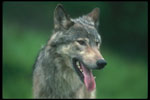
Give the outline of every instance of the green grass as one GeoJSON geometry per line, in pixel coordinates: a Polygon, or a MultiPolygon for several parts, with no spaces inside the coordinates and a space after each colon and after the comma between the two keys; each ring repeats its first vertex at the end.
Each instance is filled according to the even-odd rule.
{"type": "Polygon", "coordinates": [[[23,30],[25,31],[19,31],[20,27],[15,27],[17,26],[9,25],[12,27],[6,27],[4,24],[3,31],[3,97],[6,98],[31,98],[32,96],[32,67],[34,63],[36,57],[42,45],[44,45],[48,36],[41,34],[43,32],[38,31],[28,30],[29,31],[23,30]]]}
{"type": "Polygon", "coordinates": [[[106,61],[107,59],[108,64],[103,70],[99,71],[95,71],[95,75],[97,76],[96,80],[97,84],[97,98],[135,98],[147,98],[148,85],[147,83],[148,75],[147,69],[147,65],[146,61],[138,60],[138,59],[131,61],[119,55],[113,54],[114,53],[107,50],[105,50],[104,54],[105,56],[106,61]]]}

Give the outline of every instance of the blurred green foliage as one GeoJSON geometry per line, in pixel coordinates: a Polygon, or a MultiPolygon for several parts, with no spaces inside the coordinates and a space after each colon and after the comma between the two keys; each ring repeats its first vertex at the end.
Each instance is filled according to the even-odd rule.
{"type": "Polygon", "coordinates": [[[102,39],[101,51],[108,64],[103,70],[93,72],[96,77],[97,91],[97,98],[147,98],[148,94],[148,61],[147,57],[148,43],[148,3],[146,2],[3,2],[3,71],[2,76],[3,80],[2,84],[3,90],[3,98],[33,98],[32,93],[32,67],[34,63],[36,57],[42,45],[44,45],[49,38],[52,32],[53,26],[53,12],[57,4],[59,3],[63,4],[65,9],[70,15],[73,18],[89,13],[93,8],[98,7],[100,8],[100,22],[99,31],[101,35],[102,39]]]}

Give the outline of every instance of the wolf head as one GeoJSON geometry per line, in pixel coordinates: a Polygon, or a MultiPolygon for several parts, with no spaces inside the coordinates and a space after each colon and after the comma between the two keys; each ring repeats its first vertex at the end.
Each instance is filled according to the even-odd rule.
{"type": "Polygon", "coordinates": [[[62,5],[58,4],[54,12],[54,33],[51,38],[49,44],[52,47],[56,48],[57,53],[68,57],[72,66],[70,66],[77,74],[81,80],[85,85],[88,90],[90,91],[94,90],[95,86],[95,80],[92,73],[92,69],[99,69],[103,68],[106,64],[105,60],[104,59],[99,50],[101,42],[101,38],[97,30],[98,26],[99,18],[99,8],[96,8],[86,15],[83,16],[75,19],[71,19],[67,13],[65,11],[62,5]]]}

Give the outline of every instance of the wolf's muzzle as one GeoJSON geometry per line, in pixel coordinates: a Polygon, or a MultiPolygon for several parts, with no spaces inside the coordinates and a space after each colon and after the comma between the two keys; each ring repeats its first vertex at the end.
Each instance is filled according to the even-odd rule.
{"type": "Polygon", "coordinates": [[[101,59],[99,60],[98,60],[96,64],[97,64],[97,68],[95,69],[101,69],[105,67],[103,66],[107,65],[107,62],[105,60],[101,59]]]}

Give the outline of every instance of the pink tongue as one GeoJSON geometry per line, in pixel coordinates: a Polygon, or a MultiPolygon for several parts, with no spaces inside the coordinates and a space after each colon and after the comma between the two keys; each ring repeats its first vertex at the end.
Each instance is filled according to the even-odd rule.
{"type": "Polygon", "coordinates": [[[86,68],[81,64],[84,76],[84,81],[85,85],[88,90],[89,91],[93,91],[95,88],[96,87],[95,80],[92,73],[89,69],[86,68]]]}

